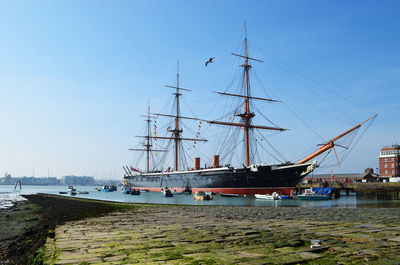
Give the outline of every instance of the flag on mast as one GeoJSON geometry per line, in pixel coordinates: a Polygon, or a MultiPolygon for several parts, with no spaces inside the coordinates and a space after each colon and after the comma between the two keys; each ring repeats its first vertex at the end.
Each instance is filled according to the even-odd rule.
{"type": "Polygon", "coordinates": [[[141,171],[138,169],[136,169],[131,166],[130,168],[132,170],[130,171],[139,172],[141,171]]]}

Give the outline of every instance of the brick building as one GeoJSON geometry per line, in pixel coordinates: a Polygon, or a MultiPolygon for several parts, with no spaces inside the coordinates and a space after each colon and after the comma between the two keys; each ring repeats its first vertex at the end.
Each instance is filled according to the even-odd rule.
{"type": "Polygon", "coordinates": [[[386,147],[382,148],[380,152],[379,159],[379,172],[381,177],[398,177],[399,175],[400,159],[399,161],[400,153],[400,145],[392,145],[394,146],[386,147]]]}

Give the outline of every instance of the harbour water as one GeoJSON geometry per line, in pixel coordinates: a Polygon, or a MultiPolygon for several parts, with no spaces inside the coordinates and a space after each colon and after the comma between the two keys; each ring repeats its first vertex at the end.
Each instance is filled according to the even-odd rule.
{"type": "MultiPolygon", "coordinates": [[[[357,199],[355,194],[346,195],[342,194],[341,198],[327,201],[316,201],[286,200],[272,201],[257,199],[253,197],[222,197],[218,195],[214,195],[214,199],[210,201],[202,201],[194,200],[192,195],[176,195],[170,198],[162,196],[161,192],[143,192],[138,196],[124,194],[120,191],[111,192],[95,191],[95,188],[101,188],[96,186],[76,186],[77,191],[88,191],[88,194],[78,194],[73,196],[75,197],[102,200],[109,201],[139,203],[169,204],[190,205],[213,205],[236,206],[246,206],[285,207],[318,207],[329,208],[333,207],[346,208],[400,208],[400,200],[395,200],[391,201],[385,200],[357,199]]],[[[65,193],[67,186],[23,186],[21,190],[14,191],[14,186],[10,185],[0,185],[0,206],[5,205],[3,208],[18,200],[24,200],[22,195],[27,194],[45,193],[63,196],[72,196],[69,194],[59,194],[60,190],[65,193]]]]}

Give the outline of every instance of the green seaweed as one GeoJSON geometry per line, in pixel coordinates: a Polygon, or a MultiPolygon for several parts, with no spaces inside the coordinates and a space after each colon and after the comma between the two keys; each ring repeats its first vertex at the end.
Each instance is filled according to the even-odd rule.
{"type": "Polygon", "coordinates": [[[30,256],[29,256],[28,260],[28,264],[31,265],[42,265],[44,262],[45,251],[45,247],[43,246],[37,250],[30,256]]]}

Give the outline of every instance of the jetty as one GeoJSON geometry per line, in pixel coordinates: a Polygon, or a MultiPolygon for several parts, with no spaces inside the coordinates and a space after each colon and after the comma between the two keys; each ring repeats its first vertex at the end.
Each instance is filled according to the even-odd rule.
{"type": "Polygon", "coordinates": [[[318,187],[330,187],[335,188],[336,191],[341,192],[345,192],[347,196],[352,192],[356,193],[357,198],[373,199],[394,200],[400,200],[400,182],[355,182],[343,183],[333,182],[331,183],[326,182],[322,183],[305,183],[297,185],[297,191],[299,192],[309,188],[318,187]]]}

